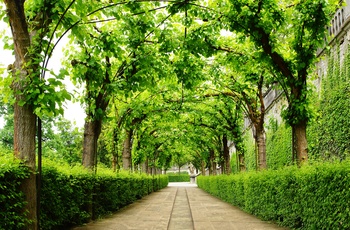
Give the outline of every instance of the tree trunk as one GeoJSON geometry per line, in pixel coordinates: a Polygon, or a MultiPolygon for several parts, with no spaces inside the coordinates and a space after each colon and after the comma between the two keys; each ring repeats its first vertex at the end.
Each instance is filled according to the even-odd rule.
{"type": "Polygon", "coordinates": [[[223,152],[224,162],[224,166],[225,170],[224,171],[227,175],[231,174],[231,172],[230,157],[229,150],[227,137],[224,133],[223,138],[223,152]]]}
{"type": "Polygon", "coordinates": [[[118,169],[119,171],[119,167],[116,166],[118,165],[118,155],[114,154],[113,153],[112,160],[112,166],[113,172],[116,172],[118,167],[118,169]]]}
{"type": "Polygon", "coordinates": [[[157,169],[155,163],[155,159],[153,159],[152,162],[152,167],[151,171],[152,169],[152,174],[153,176],[157,174],[157,169]]]}
{"type": "MultiPolygon", "coordinates": [[[[281,72],[285,76],[288,88],[291,90],[290,95],[290,99],[288,99],[289,106],[292,111],[289,111],[289,116],[287,119],[288,123],[295,119],[300,121],[296,124],[291,124],[293,133],[293,138],[295,138],[293,141],[293,153],[296,153],[298,166],[300,166],[308,161],[308,156],[306,132],[307,124],[307,115],[303,113],[307,112],[307,108],[303,107],[307,104],[307,80],[309,65],[311,64],[306,65],[298,71],[297,76],[294,76],[288,64],[281,55],[275,52],[270,42],[270,35],[263,30],[263,29],[253,25],[252,30],[258,32],[260,35],[260,42],[262,43],[262,47],[265,53],[270,56],[272,60],[276,66],[281,72]],[[300,112],[303,110],[301,114],[300,112]]],[[[288,95],[287,91],[284,92],[288,95]]]]}
{"type": "Polygon", "coordinates": [[[293,133],[294,134],[292,134],[295,139],[293,145],[293,149],[296,153],[297,162],[298,166],[301,166],[308,161],[308,151],[307,146],[308,146],[306,134],[307,125],[306,121],[302,121],[297,124],[293,125],[292,129],[293,133]]]}
{"type": "Polygon", "coordinates": [[[131,156],[132,140],[132,136],[133,130],[128,129],[127,131],[126,129],[126,139],[124,140],[123,147],[122,159],[123,161],[123,169],[126,170],[131,170],[131,162],[132,158],[131,156]]]}
{"type": "Polygon", "coordinates": [[[22,92],[26,85],[25,81],[30,77],[26,68],[30,69],[32,66],[25,66],[30,60],[28,53],[28,49],[31,43],[24,11],[24,1],[5,0],[9,22],[11,27],[14,45],[15,62],[12,69],[13,73],[13,89],[16,95],[16,102],[14,106],[14,153],[15,157],[21,159],[30,171],[30,176],[21,183],[21,190],[25,196],[26,205],[25,208],[28,212],[27,217],[33,221],[26,225],[24,229],[36,230],[38,221],[37,218],[37,199],[36,178],[35,174],[36,168],[35,145],[36,125],[36,117],[34,114],[33,108],[29,105],[19,106],[18,102],[25,99],[17,93],[22,92]]]}
{"type": "Polygon", "coordinates": [[[214,160],[212,163],[212,175],[217,175],[217,164],[214,160]]]}
{"type": "Polygon", "coordinates": [[[148,164],[148,157],[146,157],[145,162],[142,163],[142,172],[148,174],[149,174],[149,170],[148,167],[149,169],[148,164]]]}
{"type": "Polygon", "coordinates": [[[114,172],[118,169],[119,171],[119,167],[118,150],[118,146],[117,148],[118,142],[118,136],[117,131],[115,128],[113,131],[113,145],[112,162],[112,167],[114,172]]]}
{"type": "Polygon", "coordinates": [[[239,165],[238,164],[239,170],[240,172],[244,172],[246,170],[244,158],[244,153],[237,152],[238,154],[237,153],[238,157],[238,161],[239,165]]]}
{"type": "Polygon", "coordinates": [[[215,151],[211,149],[210,152],[210,167],[209,174],[212,175],[216,175],[216,168],[215,155],[215,151]]]}
{"type": "Polygon", "coordinates": [[[102,120],[88,121],[89,120],[85,121],[84,130],[84,134],[83,153],[83,157],[82,162],[84,167],[89,169],[94,170],[97,164],[97,143],[101,130],[102,120]]]}
{"type": "Polygon", "coordinates": [[[148,157],[146,157],[145,164],[146,171],[144,172],[149,175],[150,175],[150,172],[149,161],[148,157]]]}
{"type": "Polygon", "coordinates": [[[255,135],[255,139],[257,146],[257,164],[258,170],[262,170],[267,168],[266,157],[266,139],[265,132],[263,126],[262,127],[258,125],[255,126],[256,133],[255,135]]]}
{"type": "Polygon", "coordinates": [[[21,184],[20,188],[25,196],[25,200],[26,204],[24,213],[26,209],[28,211],[27,218],[34,221],[27,225],[24,229],[37,229],[38,220],[37,219],[37,186],[36,184],[37,182],[35,173],[36,169],[35,139],[36,123],[36,117],[31,109],[26,106],[22,107],[15,104],[14,113],[14,153],[16,158],[21,159],[28,168],[29,168],[30,172],[29,178],[24,179],[21,184]]]}
{"type": "Polygon", "coordinates": [[[203,159],[202,161],[201,164],[201,173],[204,177],[206,174],[205,167],[205,163],[203,159]]]}

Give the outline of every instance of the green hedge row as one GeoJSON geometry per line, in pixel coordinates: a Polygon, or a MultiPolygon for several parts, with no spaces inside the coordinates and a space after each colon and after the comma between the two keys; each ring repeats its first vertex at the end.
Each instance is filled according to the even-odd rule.
{"type": "Polygon", "coordinates": [[[26,222],[26,217],[20,214],[25,205],[24,201],[24,197],[20,190],[21,180],[25,178],[30,174],[27,168],[22,166],[19,161],[15,161],[12,155],[7,155],[5,156],[0,156],[0,221],[0,229],[3,230],[22,229],[26,222]]]}
{"type": "MultiPolygon", "coordinates": [[[[164,175],[154,176],[154,177],[142,174],[114,173],[107,169],[101,170],[96,174],[91,174],[81,167],[56,166],[52,163],[49,165],[43,165],[40,218],[40,227],[45,230],[56,229],[65,229],[73,225],[78,225],[106,214],[113,212],[154,191],[156,191],[167,186],[168,182],[168,177],[164,175]]],[[[5,221],[0,221],[0,229],[21,229],[25,222],[25,218],[20,211],[23,206],[23,196],[19,191],[20,179],[24,177],[26,171],[17,165],[4,173],[2,166],[0,172],[0,219],[5,221]]]]}
{"type": "Polygon", "coordinates": [[[265,220],[270,220],[275,221],[284,226],[301,229],[350,229],[350,162],[343,162],[341,163],[327,163],[310,166],[305,166],[300,169],[292,167],[274,171],[252,172],[226,176],[225,175],[208,177],[200,176],[197,180],[198,186],[208,192],[232,204],[240,207],[244,210],[265,220]]]}
{"type": "Polygon", "coordinates": [[[170,173],[168,174],[167,174],[169,178],[169,182],[190,182],[190,178],[189,174],[180,174],[174,173],[170,173]]]}

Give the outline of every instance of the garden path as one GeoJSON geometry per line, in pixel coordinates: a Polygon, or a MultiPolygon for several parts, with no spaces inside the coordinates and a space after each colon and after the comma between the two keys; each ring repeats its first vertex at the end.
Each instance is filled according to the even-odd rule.
{"type": "Polygon", "coordinates": [[[152,229],[157,230],[190,230],[194,229],[199,230],[279,230],[285,229],[274,224],[263,221],[251,215],[244,212],[238,208],[233,206],[214,197],[198,188],[195,184],[185,183],[169,183],[168,187],[153,193],[139,200],[108,217],[73,229],[74,230],[125,230],[129,229],[140,230],[152,229]]]}

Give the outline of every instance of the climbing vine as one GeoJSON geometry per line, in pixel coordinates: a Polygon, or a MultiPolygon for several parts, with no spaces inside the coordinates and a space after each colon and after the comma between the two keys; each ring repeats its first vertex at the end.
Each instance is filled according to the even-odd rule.
{"type": "Polygon", "coordinates": [[[291,163],[292,161],[291,151],[292,147],[292,136],[291,127],[284,123],[278,124],[277,119],[270,119],[268,130],[266,134],[267,142],[267,164],[269,169],[277,169],[287,165],[291,163]]]}
{"type": "Polygon", "coordinates": [[[340,57],[338,49],[329,53],[327,58],[328,60],[328,71],[326,75],[322,77],[322,86],[320,94],[320,100],[318,104],[318,118],[312,123],[309,134],[311,138],[310,146],[311,148],[311,153],[314,158],[329,159],[345,159],[350,152],[350,121],[349,117],[350,111],[350,70],[349,72],[350,57],[349,50],[345,53],[343,61],[340,57]]]}

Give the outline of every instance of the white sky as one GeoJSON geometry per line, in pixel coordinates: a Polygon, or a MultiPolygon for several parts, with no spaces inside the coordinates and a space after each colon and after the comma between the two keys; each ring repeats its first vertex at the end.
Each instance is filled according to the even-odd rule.
{"type": "MultiPolygon", "coordinates": [[[[77,127],[83,127],[84,125],[85,114],[84,110],[79,103],[74,103],[70,101],[66,103],[66,107],[64,115],[65,118],[75,122],[77,127]]],[[[63,55],[62,50],[66,42],[63,38],[53,52],[52,56],[48,64],[48,69],[52,70],[56,73],[58,73],[61,66],[61,60],[63,55]]],[[[3,45],[4,45],[2,40],[0,40],[0,67],[6,67],[10,64],[14,62],[14,57],[11,51],[5,50],[3,49],[3,45]]],[[[0,31],[5,30],[8,35],[11,35],[11,31],[7,24],[0,20],[0,31]]],[[[66,85],[69,92],[73,93],[75,88],[73,84],[72,84],[68,78],[64,82],[66,85]]],[[[0,127],[4,126],[3,125],[3,120],[1,117],[0,122],[0,127]]],[[[45,74],[48,76],[48,73],[45,74]]]]}

